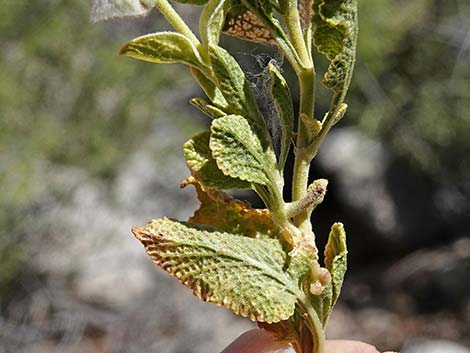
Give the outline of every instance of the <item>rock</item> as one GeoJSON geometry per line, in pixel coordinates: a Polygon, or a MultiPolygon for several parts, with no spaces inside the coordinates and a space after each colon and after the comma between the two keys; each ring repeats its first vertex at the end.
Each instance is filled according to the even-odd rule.
{"type": "Polygon", "coordinates": [[[419,342],[411,342],[404,347],[401,351],[401,353],[470,353],[470,349],[458,344],[449,341],[441,340],[427,340],[419,342]]]}
{"type": "MultiPolygon", "coordinates": [[[[384,285],[390,298],[398,298],[404,295],[408,297],[407,302],[412,303],[412,310],[419,312],[433,312],[445,309],[464,317],[469,304],[470,292],[470,283],[468,279],[468,272],[470,268],[470,238],[462,238],[447,246],[442,246],[434,249],[420,250],[401,259],[388,269],[383,278],[384,285]]],[[[399,302],[396,306],[403,306],[399,302]]]]}

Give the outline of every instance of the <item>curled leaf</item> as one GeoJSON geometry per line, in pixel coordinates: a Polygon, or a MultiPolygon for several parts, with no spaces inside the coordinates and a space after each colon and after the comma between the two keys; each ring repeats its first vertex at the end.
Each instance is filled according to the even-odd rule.
{"type": "Polygon", "coordinates": [[[271,167],[268,163],[270,159],[265,154],[260,140],[245,118],[238,115],[228,115],[221,118],[213,120],[211,127],[211,133],[209,145],[217,165],[223,173],[234,178],[238,178],[249,182],[264,185],[270,184],[269,172],[271,167]]]}
{"type": "Polygon", "coordinates": [[[313,4],[314,12],[313,20],[314,30],[313,37],[316,48],[330,60],[330,64],[322,82],[328,87],[332,89],[336,92],[345,95],[350,83],[355,60],[358,27],[357,20],[357,0],[314,0],[313,4]]]}
{"type": "Polygon", "coordinates": [[[281,147],[278,164],[278,170],[283,171],[284,167],[290,147],[292,138],[292,133],[294,125],[294,116],[293,105],[290,90],[286,81],[275,65],[271,64],[268,65],[268,71],[271,77],[271,81],[270,92],[277,110],[282,133],[281,138],[281,147]]]}
{"type": "Polygon", "coordinates": [[[203,43],[208,44],[213,44],[217,45],[219,43],[220,33],[221,33],[225,18],[225,11],[227,0],[209,0],[202,13],[200,19],[199,26],[201,38],[203,43]]]}
{"type": "Polygon", "coordinates": [[[296,284],[283,269],[286,261],[286,254],[278,240],[266,238],[256,239],[219,231],[215,229],[166,219],[152,220],[144,227],[135,227],[131,230],[141,242],[154,263],[175,277],[183,284],[192,289],[194,294],[203,300],[224,306],[233,312],[260,322],[274,323],[287,319],[293,315],[298,297],[302,296],[296,284]]]}
{"type": "Polygon", "coordinates": [[[246,181],[226,175],[218,168],[216,161],[212,156],[211,151],[209,148],[209,142],[210,134],[208,130],[193,137],[184,144],[183,148],[187,164],[193,176],[205,187],[217,189],[247,189],[251,188],[251,184],[246,181]]]}
{"type": "Polygon", "coordinates": [[[227,15],[223,29],[224,34],[232,36],[240,39],[262,43],[277,44],[269,29],[253,12],[243,7],[241,11],[232,9],[227,15]]]}
{"type": "Polygon", "coordinates": [[[191,73],[213,104],[220,108],[227,107],[227,103],[222,93],[218,87],[211,81],[198,69],[194,67],[191,67],[191,73]]]}
{"type": "Polygon", "coordinates": [[[189,39],[183,35],[175,32],[159,32],[142,36],[135,39],[123,46],[120,51],[120,54],[146,61],[157,63],[183,63],[191,66],[198,67],[204,66],[197,50],[189,39]]]}
{"type": "Polygon", "coordinates": [[[233,198],[226,193],[215,190],[203,188],[197,180],[193,178],[189,178],[181,185],[193,184],[196,189],[200,203],[200,207],[188,221],[195,224],[204,224],[212,226],[222,231],[228,232],[255,238],[266,237],[279,237],[281,230],[273,221],[269,210],[252,208],[250,204],[233,198]]]}
{"type": "Polygon", "coordinates": [[[329,316],[340,294],[347,266],[346,234],[342,223],[335,223],[332,227],[327,244],[325,248],[325,267],[330,273],[331,277],[331,281],[322,294],[323,308],[323,322],[325,326],[329,316]]]}
{"type": "Polygon", "coordinates": [[[213,119],[221,117],[227,115],[225,112],[218,108],[212,105],[207,102],[202,98],[193,98],[190,100],[190,104],[191,104],[197,108],[203,113],[209,117],[213,119]]]}
{"type": "Polygon", "coordinates": [[[226,109],[227,113],[241,115],[250,121],[250,124],[254,127],[258,134],[262,139],[265,144],[268,139],[268,134],[264,120],[259,110],[254,96],[251,90],[250,85],[243,71],[233,57],[224,49],[215,45],[209,45],[209,51],[210,59],[217,82],[217,86],[222,93],[225,99],[229,103],[226,109]]]}

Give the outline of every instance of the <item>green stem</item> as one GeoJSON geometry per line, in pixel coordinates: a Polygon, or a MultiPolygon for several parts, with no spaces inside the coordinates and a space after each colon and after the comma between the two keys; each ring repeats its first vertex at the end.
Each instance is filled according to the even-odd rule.
{"type": "Polygon", "coordinates": [[[305,308],[308,316],[306,322],[307,326],[311,333],[314,338],[314,348],[312,353],[324,353],[325,349],[325,338],[323,326],[317,314],[311,305],[306,305],[305,308]]]}
{"type": "Polygon", "coordinates": [[[193,42],[196,47],[199,47],[201,44],[199,40],[192,31],[189,27],[170,4],[167,0],[156,0],[155,3],[156,8],[162,13],[167,20],[174,28],[178,32],[184,35],[193,42]]]}
{"type": "MultiPolygon", "coordinates": [[[[297,201],[305,197],[307,193],[309,168],[311,159],[310,159],[306,149],[311,138],[309,130],[303,121],[299,117],[298,122],[298,127],[293,176],[292,201],[297,201]]],[[[309,70],[303,70],[299,76],[300,88],[300,103],[299,116],[303,114],[313,119],[314,110],[315,92],[314,86],[315,76],[314,67],[309,70]]],[[[299,227],[304,232],[305,236],[313,236],[309,219],[309,212],[306,210],[297,215],[294,220],[295,225],[299,227]]]]}
{"type": "Polygon", "coordinates": [[[309,146],[307,155],[311,161],[316,155],[318,151],[320,146],[336,120],[338,114],[340,110],[342,104],[344,100],[344,94],[337,93],[333,98],[328,112],[322,122],[322,128],[320,132],[314,139],[311,145],[309,146]]]}
{"type": "Polygon", "coordinates": [[[300,58],[304,67],[308,68],[312,66],[309,52],[305,42],[301,27],[297,1],[289,1],[289,5],[286,14],[283,16],[289,36],[296,51],[300,58]]]}

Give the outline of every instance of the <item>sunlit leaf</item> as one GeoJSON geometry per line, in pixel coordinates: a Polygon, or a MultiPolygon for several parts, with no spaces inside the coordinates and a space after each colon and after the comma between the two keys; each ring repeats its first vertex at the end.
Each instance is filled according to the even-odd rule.
{"type": "Polygon", "coordinates": [[[125,45],[121,48],[120,53],[127,56],[146,61],[158,63],[182,63],[197,67],[203,66],[202,61],[196,49],[188,38],[181,34],[173,32],[159,32],[142,36],[135,39],[125,45]]]}
{"type": "Polygon", "coordinates": [[[219,168],[209,149],[209,140],[210,132],[206,131],[195,136],[184,144],[183,148],[187,164],[193,176],[203,185],[209,188],[222,189],[247,189],[251,188],[251,184],[243,180],[225,175],[219,168]]]}
{"type": "Polygon", "coordinates": [[[133,227],[133,233],[142,243],[154,263],[175,277],[183,284],[192,289],[195,295],[203,300],[224,306],[237,314],[249,317],[253,320],[270,323],[286,320],[293,315],[298,298],[302,296],[297,284],[284,270],[287,255],[278,240],[264,237],[257,239],[219,231],[213,228],[165,219],[151,221],[144,227],[133,227]]]}
{"type": "Polygon", "coordinates": [[[294,115],[292,99],[289,87],[284,78],[275,65],[269,64],[268,68],[271,78],[270,92],[277,110],[282,133],[281,138],[281,147],[278,164],[279,171],[283,171],[291,143],[294,124],[294,115]]]}
{"type": "Polygon", "coordinates": [[[190,100],[190,103],[197,108],[203,113],[213,119],[221,117],[227,115],[225,112],[218,108],[210,104],[202,98],[194,98],[190,100]]]}
{"type": "Polygon", "coordinates": [[[219,88],[210,80],[198,69],[194,67],[191,67],[191,72],[193,76],[199,84],[213,104],[220,108],[227,107],[227,102],[219,88]]]}
{"type": "Polygon", "coordinates": [[[253,94],[251,90],[250,85],[243,71],[233,57],[224,49],[218,46],[210,45],[209,50],[210,59],[215,76],[217,81],[218,87],[229,104],[226,111],[229,113],[241,115],[247,119],[256,130],[258,135],[263,139],[263,143],[267,143],[268,135],[267,130],[262,116],[258,108],[253,94]]]}
{"type": "Polygon", "coordinates": [[[340,294],[347,266],[347,259],[346,236],[344,229],[343,224],[339,223],[335,223],[332,227],[327,244],[325,248],[325,266],[331,275],[331,281],[322,294],[323,304],[323,320],[325,324],[340,294]]]}
{"type": "Polygon", "coordinates": [[[260,140],[245,118],[237,115],[229,115],[212,121],[211,133],[209,146],[216,161],[218,166],[226,175],[258,184],[265,185],[271,183],[266,171],[270,169],[266,155],[263,150],[260,140]]]}
{"type": "Polygon", "coordinates": [[[315,0],[313,5],[314,11],[313,21],[314,29],[313,37],[315,45],[319,52],[323,54],[330,60],[330,64],[322,82],[328,87],[332,89],[336,92],[345,95],[350,83],[355,60],[358,27],[357,20],[357,0],[315,0]]]}
{"type": "Polygon", "coordinates": [[[246,202],[234,199],[226,193],[211,189],[204,189],[195,178],[190,178],[185,182],[193,184],[197,191],[200,207],[188,221],[197,224],[204,224],[212,226],[222,231],[246,236],[255,238],[266,237],[278,237],[282,231],[273,221],[269,210],[265,209],[256,209],[252,207],[246,202]]]}
{"type": "Polygon", "coordinates": [[[209,0],[202,13],[200,18],[199,25],[200,34],[202,39],[202,42],[206,44],[218,44],[225,18],[225,9],[227,0],[209,0]]]}

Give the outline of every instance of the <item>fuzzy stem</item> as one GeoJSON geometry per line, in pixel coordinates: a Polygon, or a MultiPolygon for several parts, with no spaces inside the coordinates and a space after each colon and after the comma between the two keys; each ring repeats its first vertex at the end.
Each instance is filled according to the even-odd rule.
{"type": "Polygon", "coordinates": [[[194,43],[198,48],[201,44],[199,40],[192,31],[189,27],[179,15],[167,0],[156,0],[155,3],[156,8],[162,13],[167,20],[174,28],[178,32],[184,35],[194,43]]]}
{"type": "MultiPolygon", "coordinates": [[[[309,129],[301,119],[298,119],[298,128],[296,145],[295,150],[295,156],[293,178],[292,201],[297,201],[305,197],[307,192],[309,169],[311,160],[305,148],[308,144],[310,137],[309,129]]],[[[314,110],[315,92],[314,88],[315,74],[313,67],[309,70],[303,70],[299,76],[300,86],[300,102],[299,115],[304,114],[313,119],[314,110]]],[[[305,236],[312,235],[311,230],[311,226],[309,220],[309,214],[306,209],[295,217],[294,223],[304,232],[305,236]]]]}

